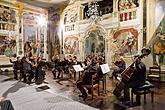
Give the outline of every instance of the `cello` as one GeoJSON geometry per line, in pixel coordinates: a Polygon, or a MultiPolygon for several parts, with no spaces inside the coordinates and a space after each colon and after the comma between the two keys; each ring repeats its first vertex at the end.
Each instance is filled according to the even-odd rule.
{"type": "Polygon", "coordinates": [[[140,59],[144,58],[144,57],[149,55],[151,53],[150,49],[143,48],[141,51],[142,54],[135,59],[134,62],[121,73],[121,78],[120,82],[116,85],[116,87],[113,92],[113,93],[116,97],[120,97],[121,95],[121,93],[125,86],[126,85],[133,74],[135,70],[134,65],[137,60],[140,59]]]}

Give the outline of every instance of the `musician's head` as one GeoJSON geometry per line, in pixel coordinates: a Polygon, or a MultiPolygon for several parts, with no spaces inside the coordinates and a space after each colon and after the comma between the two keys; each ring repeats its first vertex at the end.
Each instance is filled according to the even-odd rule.
{"type": "Polygon", "coordinates": [[[17,61],[21,62],[21,57],[19,55],[17,58],[17,61]]]}
{"type": "Polygon", "coordinates": [[[134,59],[136,60],[135,63],[140,63],[141,61],[140,55],[138,54],[136,55],[134,55],[134,59]]]}
{"type": "Polygon", "coordinates": [[[75,56],[73,56],[73,60],[77,60],[77,57],[75,56]]]}
{"type": "Polygon", "coordinates": [[[122,61],[124,61],[124,57],[122,56],[120,56],[119,60],[122,61]]]}

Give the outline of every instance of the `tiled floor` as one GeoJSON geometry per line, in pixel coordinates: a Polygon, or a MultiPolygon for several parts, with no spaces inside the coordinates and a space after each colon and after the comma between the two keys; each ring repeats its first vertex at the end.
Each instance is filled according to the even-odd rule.
{"type": "MultiPolygon", "coordinates": [[[[107,78],[107,86],[106,84],[107,89],[106,94],[101,93],[100,96],[95,96],[93,100],[92,100],[90,94],[89,96],[85,102],[79,97],[78,98],[79,92],[80,91],[76,88],[75,81],[71,80],[64,80],[59,82],[58,80],[53,80],[53,76],[52,76],[51,72],[47,71],[46,78],[45,82],[41,85],[32,84],[31,86],[25,84],[21,82],[18,82],[22,84],[20,86],[20,84],[10,87],[10,89],[4,89],[0,92],[4,95],[11,98],[14,103],[14,104],[18,110],[22,110],[19,108],[24,106],[29,107],[28,104],[32,105],[36,105],[34,106],[29,106],[34,110],[38,110],[36,106],[49,106],[48,108],[60,110],[66,108],[57,108],[63,106],[67,108],[72,110],[74,108],[78,110],[79,109],[83,109],[80,107],[84,107],[86,109],[87,106],[81,106],[84,105],[89,105],[89,106],[103,110],[122,110],[126,109],[133,110],[164,110],[165,108],[165,87],[163,82],[159,87],[160,88],[155,87],[154,91],[155,91],[154,103],[151,103],[150,95],[147,95],[147,102],[145,105],[142,100],[142,104],[141,106],[133,107],[127,107],[121,104],[112,93],[113,90],[117,82],[116,80],[107,78]],[[42,86],[46,85],[50,87],[45,89],[48,89],[44,91],[39,89],[38,88],[38,86],[42,86]],[[72,108],[71,104],[72,105],[76,104],[76,102],[78,106],[72,108]],[[59,101],[63,102],[56,106],[55,107],[56,102],[61,102],[59,101]],[[19,93],[26,93],[27,95],[23,94],[26,96],[24,96],[19,93]],[[74,102],[74,104],[69,103],[65,103],[69,101],[70,102],[74,102]],[[14,100],[17,100],[14,97],[18,98],[16,104],[14,100]],[[44,101],[46,100],[45,99],[50,103],[46,103],[44,101]],[[23,102],[22,106],[18,105],[23,102]],[[38,98],[40,98],[43,100],[38,100],[38,98]],[[44,103],[46,104],[44,105],[41,104],[44,103]],[[25,100],[26,101],[21,101],[21,100],[25,100]],[[49,104],[54,103],[53,105],[49,104]],[[37,86],[38,91],[36,88],[37,86]],[[54,94],[56,95],[51,95],[54,94]]],[[[6,84],[10,83],[16,80],[6,80],[5,83],[6,84]]],[[[11,73],[3,73],[4,75],[12,77],[11,73]]],[[[1,80],[0,85],[4,87],[2,79],[0,78],[1,80]]],[[[41,109],[44,110],[44,109],[45,108],[41,109]]],[[[63,76],[66,77],[68,76],[63,76]]]]}

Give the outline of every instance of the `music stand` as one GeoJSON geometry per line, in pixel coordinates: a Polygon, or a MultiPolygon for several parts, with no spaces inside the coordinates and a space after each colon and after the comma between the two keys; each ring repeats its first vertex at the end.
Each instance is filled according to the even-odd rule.
{"type": "Polygon", "coordinates": [[[100,66],[103,73],[103,78],[104,76],[103,80],[105,81],[103,89],[104,87],[105,89],[105,95],[107,90],[106,89],[106,75],[109,71],[110,73],[110,69],[108,65],[109,64],[103,64],[101,65],[100,66]]]}
{"type": "Polygon", "coordinates": [[[73,67],[77,74],[78,71],[79,75],[79,80],[80,78],[80,72],[85,70],[79,65],[73,65],[73,67]]]}

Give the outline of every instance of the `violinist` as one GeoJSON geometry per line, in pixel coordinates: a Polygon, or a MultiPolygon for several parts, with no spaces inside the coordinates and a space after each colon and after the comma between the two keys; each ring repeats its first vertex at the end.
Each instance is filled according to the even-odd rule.
{"type": "Polygon", "coordinates": [[[27,82],[27,80],[30,85],[33,75],[34,75],[32,69],[34,65],[34,61],[33,63],[32,59],[30,59],[31,55],[32,57],[31,52],[26,52],[28,53],[24,53],[26,54],[22,59],[23,73],[24,82],[27,82]]]}
{"type": "Polygon", "coordinates": [[[61,67],[60,63],[60,59],[59,55],[55,55],[57,56],[53,59],[53,61],[55,64],[54,70],[52,72],[55,80],[56,78],[56,69],[58,72],[57,78],[59,79],[60,77],[60,75],[62,71],[60,65],[61,67]]]}
{"type": "MultiPolygon", "coordinates": [[[[82,86],[84,85],[88,85],[92,84],[92,75],[95,75],[97,73],[97,69],[95,65],[97,63],[93,63],[88,61],[87,63],[87,67],[85,69],[83,74],[82,72],[81,79],[81,80],[77,82],[77,87],[80,91],[82,95],[79,95],[79,97],[82,97],[84,101],[85,101],[85,100],[87,97],[87,93],[84,87],[82,86]]],[[[92,90],[88,89],[88,93],[91,93],[91,91],[92,90]]],[[[95,84],[98,82],[93,82],[95,84]]]]}
{"type": "Polygon", "coordinates": [[[18,80],[17,70],[18,71],[19,69],[21,74],[22,72],[22,63],[21,59],[22,61],[21,57],[18,56],[16,61],[12,61],[10,58],[10,62],[14,64],[13,68],[14,70],[13,71],[14,75],[14,79],[18,80]]]}
{"type": "MultiPolygon", "coordinates": [[[[120,97],[120,100],[124,102],[122,103],[128,106],[130,106],[130,97],[129,88],[137,88],[145,84],[146,78],[146,67],[144,63],[142,61],[141,63],[141,58],[136,58],[140,56],[139,55],[133,57],[136,59],[135,62],[134,66],[135,70],[128,83],[125,85],[124,90],[124,97],[120,97]]],[[[140,101],[140,96],[138,95],[136,95],[136,102],[137,103],[133,104],[137,106],[141,104],[140,101]]]]}
{"type": "Polygon", "coordinates": [[[123,56],[120,56],[119,60],[113,63],[118,67],[116,68],[115,68],[112,74],[112,78],[115,77],[117,79],[118,74],[122,73],[125,69],[126,68],[126,64],[124,60],[123,56]]]}

